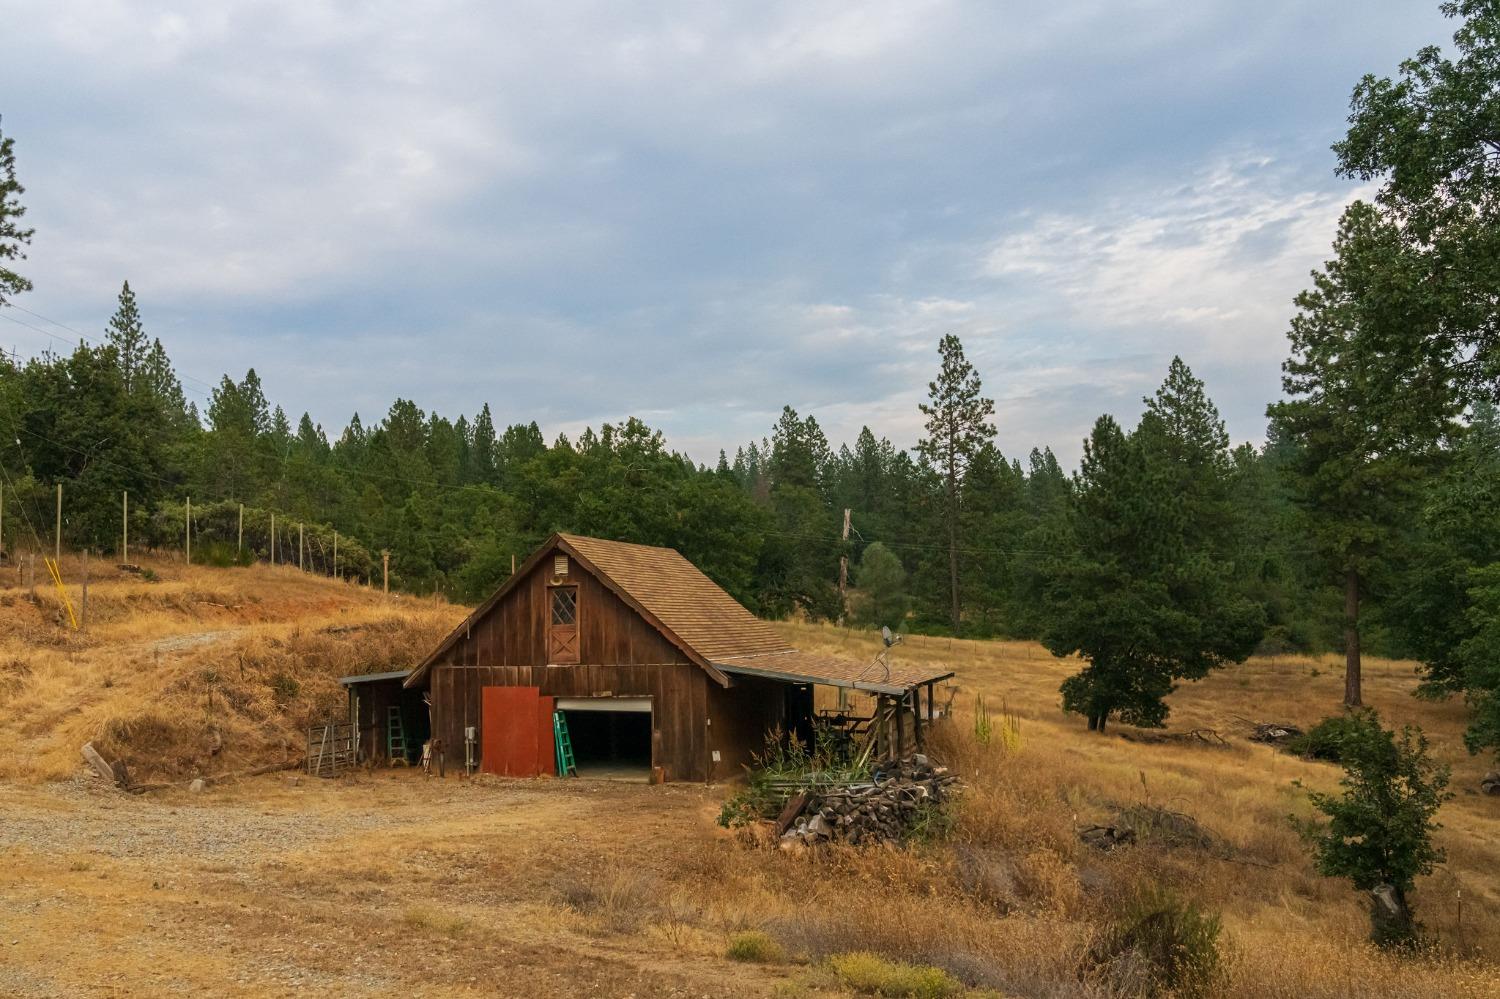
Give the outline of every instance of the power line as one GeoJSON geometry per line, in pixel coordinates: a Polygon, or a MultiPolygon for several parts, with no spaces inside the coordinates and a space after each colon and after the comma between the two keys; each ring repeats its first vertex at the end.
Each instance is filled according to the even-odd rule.
{"type": "MultiPolygon", "coordinates": [[[[85,342],[97,344],[98,340],[82,332],[71,326],[14,303],[7,303],[8,308],[13,308],[73,333],[85,342]]],[[[194,382],[211,391],[217,389],[216,385],[182,372],[176,372],[181,380],[194,382]]],[[[50,332],[25,323],[20,323],[62,342],[70,342],[50,332]]],[[[21,322],[7,316],[14,322],[21,322]]],[[[5,315],[0,311],[0,316],[5,315]]]]}

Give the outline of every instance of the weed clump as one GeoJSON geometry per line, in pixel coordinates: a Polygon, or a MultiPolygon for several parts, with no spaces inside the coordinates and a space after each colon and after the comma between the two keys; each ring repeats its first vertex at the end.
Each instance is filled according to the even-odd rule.
{"type": "Polygon", "coordinates": [[[758,931],[744,931],[731,935],[726,955],[731,960],[749,963],[781,963],[787,958],[781,945],[764,932],[758,931]]]}
{"type": "Polygon", "coordinates": [[[965,990],[963,985],[941,968],[891,961],[870,952],[853,952],[830,956],[826,962],[828,970],[841,987],[860,994],[919,999],[938,999],[962,994],[965,990]]]}
{"type": "Polygon", "coordinates": [[[1226,976],[1219,945],[1221,926],[1219,917],[1162,889],[1148,890],[1134,899],[1085,956],[1085,972],[1102,973],[1120,994],[1130,996],[1152,996],[1167,992],[1184,999],[1215,994],[1226,976]]]}

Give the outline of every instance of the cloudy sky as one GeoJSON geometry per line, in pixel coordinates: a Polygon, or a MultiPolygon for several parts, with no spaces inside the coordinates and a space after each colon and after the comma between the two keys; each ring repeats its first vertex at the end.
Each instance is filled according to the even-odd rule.
{"type": "MultiPolygon", "coordinates": [[[[162,338],[201,408],[210,382],[253,366],[293,418],[306,409],[334,435],[356,410],[370,423],[399,395],[455,418],[489,401],[499,423],[536,419],[550,435],[638,414],[700,461],[768,431],[783,403],[816,415],[837,443],[866,424],[903,446],[915,441],[939,335],[958,332],[997,402],[1000,447],[1009,455],[1048,443],[1070,464],[1099,412],[1132,421],[1177,352],[1206,380],[1236,439],[1260,440],[1265,403],[1277,394],[1291,299],[1326,255],[1341,206],[1360,191],[1331,171],[1353,83],[1452,33],[1431,0],[1051,0],[1047,2],[685,3],[239,2],[134,3],[0,0],[0,104],[37,234],[24,271],[37,287],[16,304],[93,337],[103,330],[122,279],[135,287],[150,331],[162,338]]],[[[31,354],[50,342],[29,326],[0,321],[0,343],[31,354]]],[[[0,313],[75,340],[72,332],[11,308],[0,313]]]]}

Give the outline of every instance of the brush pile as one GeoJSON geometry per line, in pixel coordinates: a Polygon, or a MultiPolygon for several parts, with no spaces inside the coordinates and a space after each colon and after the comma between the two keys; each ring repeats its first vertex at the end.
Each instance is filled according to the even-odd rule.
{"type": "Polygon", "coordinates": [[[827,786],[802,791],[792,797],[776,823],[782,849],[836,842],[853,845],[900,842],[931,817],[935,810],[957,791],[958,778],[919,754],[905,761],[875,767],[871,781],[827,786]]]}

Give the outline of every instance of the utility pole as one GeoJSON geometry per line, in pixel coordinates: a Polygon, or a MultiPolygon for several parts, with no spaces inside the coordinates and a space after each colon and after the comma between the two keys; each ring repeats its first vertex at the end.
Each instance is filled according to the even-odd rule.
{"type": "Polygon", "coordinates": [[[191,502],[190,497],[187,497],[185,507],[185,562],[190,565],[191,563],[191,502]]]}
{"type": "Polygon", "coordinates": [[[338,532],[334,529],[333,538],[333,564],[332,569],[333,577],[336,581],[339,577],[338,571],[338,532]]]}
{"type": "Polygon", "coordinates": [[[851,529],[851,510],[847,507],[843,512],[843,521],[841,538],[845,545],[845,550],[840,557],[839,580],[838,587],[840,606],[838,625],[843,626],[847,611],[848,560],[847,549],[847,543],[851,529]]]}
{"type": "Polygon", "coordinates": [[[390,554],[388,550],[382,550],[382,557],[383,583],[383,594],[388,595],[388,584],[389,564],[390,554]]]}
{"type": "Polygon", "coordinates": [[[60,481],[56,488],[56,518],[55,541],[55,557],[54,562],[60,571],[61,543],[62,513],[62,485],[60,481]]]}
{"type": "Polygon", "coordinates": [[[122,531],[121,564],[129,564],[128,549],[128,491],[122,491],[122,531]]]}
{"type": "Polygon", "coordinates": [[[244,505],[239,503],[238,524],[237,547],[237,554],[242,554],[243,550],[243,521],[244,505]]]}
{"type": "Polygon", "coordinates": [[[276,562],[275,539],[276,539],[275,522],[275,515],[273,511],[270,516],[270,543],[269,548],[270,560],[270,564],[274,566],[276,562]]]}
{"type": "Polygon", "coordinates": [[[298,568],[300,572],[304,569],[304,525],[299,522],[298,529],[298,568]]]}

